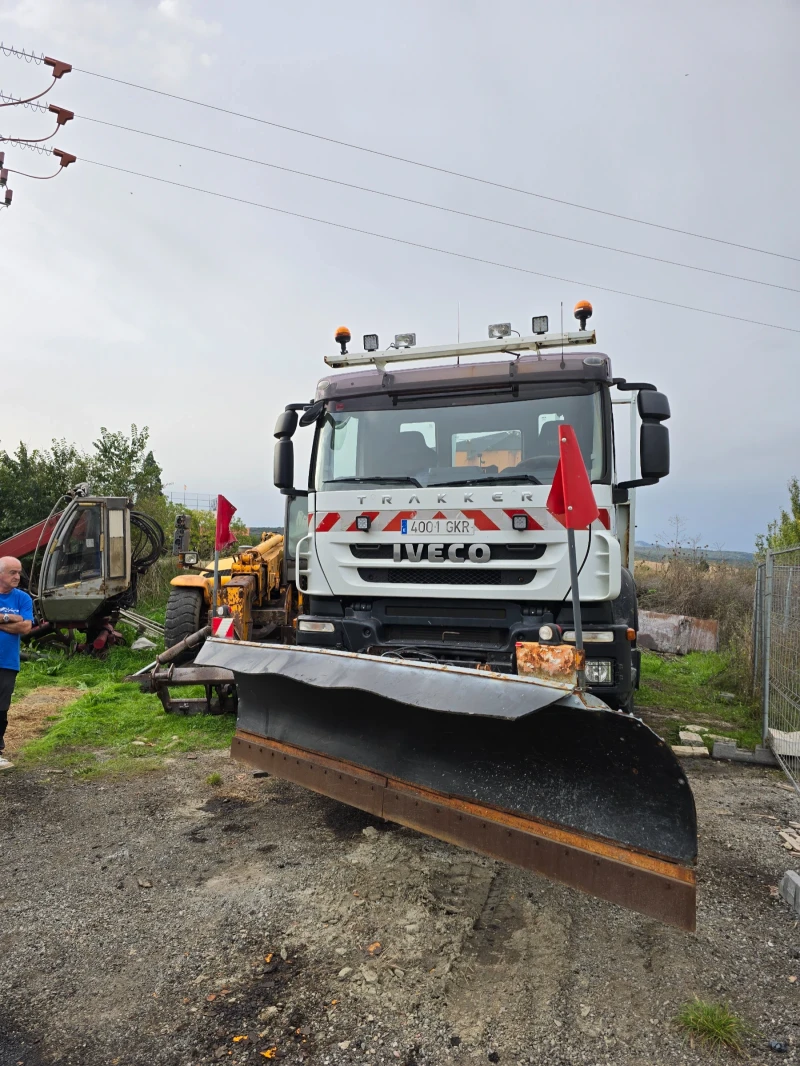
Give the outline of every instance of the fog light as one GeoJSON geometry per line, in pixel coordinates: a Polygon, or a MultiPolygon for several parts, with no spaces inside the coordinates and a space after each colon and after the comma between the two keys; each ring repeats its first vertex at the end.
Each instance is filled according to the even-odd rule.
{"type": "Polygon", "coordinates": [[[416,333],[407,333],[405,334],[401,334],[395,335],[394,342],[395,347],[400,349],[412,347],[416,345],[416,333]]]}
{"type": "Polygon", "coordinates": [[[298,630],[302,632],[331,633],[335,632],[335,628],[334,623],[314,621],[301,618],[298,622],[298,630]]]}
{"type": "MultiPolygon", "coordinates": [[[[583,640],[585,644],[590,643],[609,643],[614,641],[614,633],[611,631],[583,631],[583,640]]],[[[575,642],[575,631],[565,631],[562,639],[566,642],[575,642]]]]}
{"type": "Polygon", "coordinates": [[[609,684],[613,683],[614,677],[614,662],[607,660],[587,660],[585,666],[586,681],[590,684],[609,684]]]}
{"type": "Polygon", "coordinates": [[[372,520],[369,515],[358,515],[355,520],[355,523],[357,531],[368,532],[370,529],[372,520]]]}
{"type": "Polygon", "coordinates": [[[526,514],[514,514],[512,517],[512,528],[517,531],[524,531],[528,529],[529,523],[529,516],[526,514]]]}
{"type": "Polygon", "coordinates": [[[502,339],[511,335],[511,323],[499,323],[488,326],[488,335],[490,339],[502,339]]]}
{"type": "Polygon", "coordinates": [[[558,636],[556,627],[549,625],[542,625],[538,631],[538,639],[542,642],[548,642],[553,640],[558,636]]]}
{"type": "Polygon", "coordinates": [[[193,566],[197,565],[199,557],[197,552],[186,552],[183,557],[183,561],[185,565],[189,566],[193,566]]]}

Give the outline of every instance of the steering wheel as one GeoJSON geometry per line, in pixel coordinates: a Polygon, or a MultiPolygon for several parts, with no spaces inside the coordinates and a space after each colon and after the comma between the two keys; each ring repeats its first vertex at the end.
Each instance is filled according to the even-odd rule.
{"type": "Polygon", "coordinates": [[[521,472],[532,472],[541,471],[550,472],[554,470],[559,460],[559,456],[555,455],[538,455],[521,461],[514,469],[521,472]]]}

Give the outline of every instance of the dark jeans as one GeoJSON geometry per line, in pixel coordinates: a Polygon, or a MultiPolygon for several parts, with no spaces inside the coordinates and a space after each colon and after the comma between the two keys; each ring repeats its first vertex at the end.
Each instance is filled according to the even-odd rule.
{"type": "Polygon", "coordinates": [[[3,738],[8,724],[8,712],[17,676],[17,671],[5,668],[0,668],[0,751],[4,746],[3,738]]]}

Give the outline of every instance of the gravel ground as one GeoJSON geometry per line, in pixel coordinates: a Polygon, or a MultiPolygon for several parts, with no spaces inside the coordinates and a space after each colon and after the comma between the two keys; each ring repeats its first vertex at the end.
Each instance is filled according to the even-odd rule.
{"type": "Polygon", "coordinates": [[[173,760],[165,769],[127,780],[88,782],[42,771],[6,773],[0,780],[0,1066],[59,1063],[83,1066],[181,1066],[210,1063],[403,1064],[478,1062],[635,1066],[705,1061],[707,1054],[686,1041],[673,1021],[678,1006],[693,997],[726,1001],[755,1028],[748,1045],[752,1061],[800,1062],[800,979],[800,932],[795,915],[770,892],[788,865],[775,828],[800,818],[800,807],[773,770],[704,762],[689,767],[701,825],[698,933],[689,936],[528,874],[385,823],[273,778],[255,779],[221,753],[173,760]],[[771,1037],[789,1042],[788,1054],[774,1054],[766,1045],[771,1037]],[[214,789],[205,779],[216,770],[224,782],[214,789]]]}

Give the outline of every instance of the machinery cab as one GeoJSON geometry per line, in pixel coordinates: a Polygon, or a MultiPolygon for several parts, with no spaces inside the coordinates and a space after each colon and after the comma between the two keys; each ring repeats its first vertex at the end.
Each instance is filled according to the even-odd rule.
{"type": "Polygon", "coordinates": [[[126,497],[83,497],[72,500],[62,513],[47,546],[42,563],[39,596],[39,606],[45,620],[55,624],[68,622],[75,624],[88,621],[106,601],[126,591],[131,585],[131,544],[130,503],[126,497]]]}

